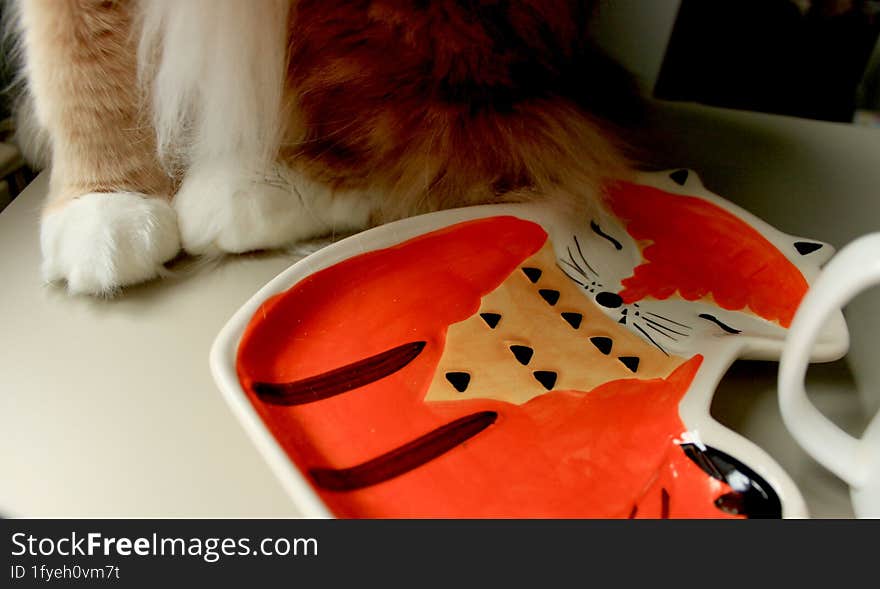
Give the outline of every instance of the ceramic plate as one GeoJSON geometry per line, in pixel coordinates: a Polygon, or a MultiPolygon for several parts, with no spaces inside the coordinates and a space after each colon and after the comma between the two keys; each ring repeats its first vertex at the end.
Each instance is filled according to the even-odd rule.
{"type": "MultiPolygon", "coordinates": [[[[786,235],[705,189],[691,170],[645,174],[607,189],[602,207],[590,214],[553,209],[545,205],[492,205],[434,213],[385,225],[336,243],[295,264],[265,286],[231,318],[214,343],[210,362],[218,385],[303,514],[314,517],[807,517],[803,498],[787,474],[760,448],[714,421],[709,414],[712,394],[725,371],[736,358],[777,359],[796,308],[821,266],[833,253],[829,244],[786,235]]],[[[849,338],[840,312],[826,326],[812,360],[830,361],[845,354],[849,338]]]]}

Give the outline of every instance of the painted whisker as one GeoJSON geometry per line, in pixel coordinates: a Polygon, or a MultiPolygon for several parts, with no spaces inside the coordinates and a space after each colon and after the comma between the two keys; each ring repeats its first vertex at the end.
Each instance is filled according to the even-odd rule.
{"type": "Polygon", "coordinates": [[[683,333],[670,328],[663,325],[645,317],[641,318],[648,324],[677,335],[684,336],[686,337],[688,334],[683,333]]]}
{"type": "Polygon", "coordinates": [[[580,269],[581,273],[583,274],[585,278],[590,279],[586,272],[575,259],[569,246],[567,246],[566,249],[568,253],[570,262],[575,266],[580,269]]]}
{"type": "Polygon", "coordinates": [[[672,340],[673,341],[677,342],[678,340],[672,336],[649,324],[647,324],[646,327],[672,340]]]}
{"type": "Polygon", "coordinates": [[[592,267],[589,263],[585,258],[583,254],[582,250],[576,235],[574,235],[574,240],[577,249],[580,256],[587,268],[597,276],[600,274],[594,269],[592,267]]]}
{"type": "Polygon", "coordinates": [[[659,344],[643,329],[637,324],[633,323],[634,327],[640,331],[648,340],[667,356],[669,356],[668,352],[659,344]]]}
{"type": "Polygon", "coordinates": [[[673,320],[667,317],[651,312],[645,312],[644,314],[652,316],[670,323],[687,329],[692,329],[692,327],[679,322],[673,320]]]}
{"type": "Polygon", "coordinates": [[[583,288],[586,288],[586,284],[581,282],[577,279],[570,275],[565,269],[558,265],[556,266],[570,279],[574,282],[579,285],[583,288]]]}
{"type": "Polygon", "coordinates": [[[587,280],[590,280],[590,277],[577,265],[573,263],[566,260],[561,260],[561,262],[565,264],[574,270],[584,278],[587,280]]]}

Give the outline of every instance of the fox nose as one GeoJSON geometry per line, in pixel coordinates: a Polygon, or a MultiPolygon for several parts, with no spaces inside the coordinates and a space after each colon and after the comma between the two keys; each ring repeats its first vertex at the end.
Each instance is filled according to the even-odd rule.
{"type": "Polygon", "coordinates": [[[610,292],[599,292],[595,298],[597,303],[607,308],[612,308],[610,309],[619,308],[623,303],[622,298],[617,294],[610,292]]]}

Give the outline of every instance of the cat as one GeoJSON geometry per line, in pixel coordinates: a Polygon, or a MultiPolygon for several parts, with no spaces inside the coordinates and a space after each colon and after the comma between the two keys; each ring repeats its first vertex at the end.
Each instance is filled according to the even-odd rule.
{"type": "Polygon", "coordinates": [[[275,248],[331,232],[354,231],[406,216],[466,205],[550,198],[588,209],[606,180],[627,177],[631,168],[621,136],[627,113],[638,111],[637,91],[625,73],[590,44],[586,28],[595,0],[263,0],[256,2],[226,0],[14,0],[26,88],[22,112],[33,111],[37,125],[50,139],[51,181],[40,228],[44,279],[66,283],[69,292],[105,295],[161,275],[165,263],[183,252],[207,256],[275,248]]]}

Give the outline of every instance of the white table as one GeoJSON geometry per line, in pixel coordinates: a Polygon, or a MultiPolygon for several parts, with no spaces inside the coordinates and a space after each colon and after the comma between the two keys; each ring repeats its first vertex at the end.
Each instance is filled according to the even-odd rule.
{"type": "MultiPolygon", "coordinates": [[[[0,515],[46,517],[281,517],[298,515],[217,391],[208,370],[207,355],[215,334],[243,301],[296,258],[289,253],[228,258],[218,266],[131,289],[112,301],[69,296],[58,288],[44,286],[39,278],[38,211],[48,183],[44,173],[0,215],[0,507],[0,515]]],[[[781,229],[842,245],[854,236],[880,228],[880,130],[683,105],[658,105],[652,119],[665,144],[666,165],[697,168],[708,187],[752,210],[781,229]]],[[[781,424],[775,396],[775,363],[739,362],[724,379],[712,409],[718,419],[761,445],[793,476],[815,517],[852,517],[845,485],[804,454],[781,424]]],[[[811,389],[816,402],[848,430],[859,433],[874,395],[858,396],[846,360],[810,370],[811,389]]],[[[855,346],[878,349],[877,297],[863,304],[855,346]]],[[[880,377],[862,366],[879,363],[862,360],[858,373],[861,386],[880,395],[880,377]]]]}
{"type": "Polygon", "coordinates": [[[112,301],[69,296],[60,289],[46,286],[40,281],[37,228],[38,210],[48,184],[44,173],[0,215],[0,440],[0,512],[13,516],[152,517],[270,517],[298,515],[217,391],[208,369],[208,351],[215,335],[232,313],[260,286],[291,263],[290,255],[232,257],[215,268],[131,289],[112,301]]]}

